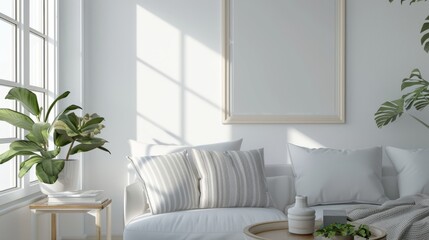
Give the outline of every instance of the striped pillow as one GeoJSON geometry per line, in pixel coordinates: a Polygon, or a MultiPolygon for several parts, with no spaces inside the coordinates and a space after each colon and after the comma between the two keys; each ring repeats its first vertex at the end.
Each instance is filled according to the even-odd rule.
{"type": "Polygon", "coordinates": [[[191,154],[197,169],[200,179],[200,190],[201,194],[199,208],[244,207],[266,207],[270,206],[270,199],[267,187],[264,171],[263,149],[247,151],[228,151],[224,153],[220,152],[192,149],[191,154]]]}
{"type": "Polygon", "coordinates": [[[143,181],[148,198],[150,207],[152,214],[157,214],[182,210],[198,208],[199,193],[198,188],[198,182],[196,177],[193,173],[189,162],[186,157],[185,152],[179,152],[166,155],[142,157],[129,157],[138,173],[143,181]]]}

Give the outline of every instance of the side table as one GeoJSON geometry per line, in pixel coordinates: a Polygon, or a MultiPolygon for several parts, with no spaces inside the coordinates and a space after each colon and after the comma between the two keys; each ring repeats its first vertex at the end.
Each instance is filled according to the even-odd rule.
{"type": "MultiPolygon", "coordinates": [[[[34,203],[29,206],[33,214],[42,213],[51,213],[51,240],[57,240],[57,213],[89,213],[95,217],[95,222],[97,235],[97,239],[101,240],[101,211],[106,208],[106,216],[107,220],[106,225],[106,239],[111,240],[111,204],[112,200],[107,198],[99,203],[76,203],[54,204],[49,204],[47,198],[46,198],[34,203]]],[[[36,224],[33,221],[32,224],[36,224]]]]}

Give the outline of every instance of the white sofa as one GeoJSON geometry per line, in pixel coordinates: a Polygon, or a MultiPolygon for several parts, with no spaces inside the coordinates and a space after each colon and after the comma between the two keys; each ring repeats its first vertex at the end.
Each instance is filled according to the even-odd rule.
{"type": "MultiPolygon", "coordinates": [[[[200,209],[174,212],[155,215],[151,215],[148,209],[147,201],[143,191],[142,184],[136,177],[133,166],[129,166],[130,175],[129,184],[126,188],[124,194],[125,199],[124,219],[125,223],[124,236],[124,240],[165,239],[245,239],[243,232],[245,226],[259,222],[288,219],[284,211],[291,204],[293,204],[295,195],[293,174],[291,166],[287,164],[277,164],[275,165],[266,165],[266,172],[268,188],[276,208],[232,208],[200,209]]],[[[382,181],[386,196],[391,199],[397,199],[399,195],[396,172],[391,163],[383,160],[382,181]]],[[[320,218],[323,209],[344,209],[352,206],[344,204],[342,205],[331,205],[315,206],[316,212],[316,219],[320,218]]]]}

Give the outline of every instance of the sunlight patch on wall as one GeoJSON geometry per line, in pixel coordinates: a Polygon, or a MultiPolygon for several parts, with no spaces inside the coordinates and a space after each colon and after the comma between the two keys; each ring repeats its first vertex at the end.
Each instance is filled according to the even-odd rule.
{"type": "Polygon", "coordinates": [[[180,19],[173,21],[175,15],[169,15],[168,22],[141,6],[136,6],[136,75],[137,79],[136,86],[136,125],[137,130],[136,137],[138,141],[174,144],[201,144],[229,140],[231,126],[222,125],[221,99],[221,53],[210,48],[194,36],[191,33],[202,31],[212,31],[208,29],[199,29],[198,26],[181,28],[180,19]]]}
{"type": "Polygon", "coordinates": [[[200,100],[205,101],[214,108],[220,109],[221,105],[218,101],[220,95],[212,88],[218,86],[220,83],[220,62],[221,58],[220,54],[207,47],[207,46],[190,36],[185,34],[184,41],[184,47],[185,53],[184,60],[185,62],[184,67],[187,86],[195,93],[198,93],[200,100]],[[210,78],[219,79],[219,81],[213,82],[207,82],[208,74],[210,74],[210,78]],[[213,70],[213,66],[219,67],[213,70]],[[212,73],[217,73],[214,77],[212,73]]]}
{"type": "Polygon", "coordinates": [[[165,140],[169,143],[179,143],[183,141],[180,139],[181,131],[181,105],[180,100],[182,96],[180,83],[181,77],[181,68],[179,60],[181,56],[181,34],[179,30],[150,12],[140,6],[137,6],[136,13],[136,70],[137,84],[136,82],[137,132],[137,140],[149,142],[153,140],[153,135],[165,140]]]}
{"type": "Polygon", "coordinates": [[[169,77],[177,80],[180,76],[180,72],[181,44],[181,34],[179,30],[162,19],[148,11],[141,6],[137,6],[136,19],[137,19],[136,28],[137,39],[136,44],[137,58],[151,65],[151,66],[169,77]]]}
{"type": "Polygon", "coordinates": [[[221,112],[221,64],[221,55],[209,48],[198,40],[189,35],[185,35],[184,40],[184,48],[185,52],[184,59],[184,74],[187,88],[185,106],[187,116],[184,128],[188,129],[188,137],[199,143],[215,142],[221,139],[227,139],[231,136],[228,130],[231,126],[221,124],[222,117],[221,112]]]}
{"type": "Polygon", "coordinates": [[[294,129],[289,129],[288,128],[287,135],[288,142],[293,144],[310,148],[317,148],[326,147],[309,136],[303,133],[298,130],[294,129]]]}

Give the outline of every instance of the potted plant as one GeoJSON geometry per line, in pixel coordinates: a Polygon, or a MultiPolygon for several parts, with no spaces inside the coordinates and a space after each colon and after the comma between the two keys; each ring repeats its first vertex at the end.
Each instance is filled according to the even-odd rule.
{"type": "Polygon", "coordinates": [[[355,235],[366,239],[368,239],[371,235],[371,233],[368,226],[366,225],[360,225],[357,229],[354,225],[350,224],[346,224],[334,223],[315,231],[315,236],[321,236],[325,238],[336,240],[353,240],[355,235]]]}
{"type": "MultiPolygon", "coordinates": [[[[102,123],[105,119],[95,114],[86,114],[81,117],[77,116],[73,111],[82,108],[76,105],[71,105],[58,113],[50,123],[49,116],[57,102],[67,97],[70,92],[65,92],[57,97],[48,108],[44,115],[43,108],[39,106],[35,93],[25,88],[17,87],[13,87],[4,98],[18,101],[28,114],[21,113],[11,109],[4,108],[0,108],[0,121],[4,121],[18,128],[25,130],[25,135],[24,139],[17,140],[11,143],[8,150],[0,155],[0,164],[4,163],[18,156],[25,156],[27,159],[20,164],[19,177],[23,177],[34,165],[36,169],[36,175],[40,183],[50,185],[56,183],[60,174],[64,169],[66,163],[70,161],[70,156],[77,153],[90,151],[94,149],[99,149],[111,153],[107,149],[103,147],[107,141],[101,138],[95,137],[105,127],[102,123]],[[60,151],[65,148],[66,150],[65,158],[59,158],[60,151]]],[[[61,189],[65,191],[70,189],[61,189]]],[[[77,179],[78,176],[73,176],[77,179]]]]}
{"type": "MultiPolygon", "coordinates": [[[[401,87],[401,91],[406,91],[399,99],[384,102],[380,107],[375,114],[375,120],[378,127],[380,128],[394,121],[405,113],[409,114],[414,119],[429,129],[429,125],[414,115],[408,112],[410,109],[422,110],[429,105],[429,82],[424,79],[418,69],[414,69],[408,78],[403,79],[401,87]]],[[[420,40],[421,44],[426,52],[429,52],[429,15],[425,20],[420,31],[422,35],[420,40]]],[[[419,2],[426,1],[428,0],[410,0],[410,5],[419,2]]],[[[405,0],[401,0],[401,4],[407,1],[405,0]]],[[[389,0],[389,2],[393,2],[395,0],[389,0]]]]}

